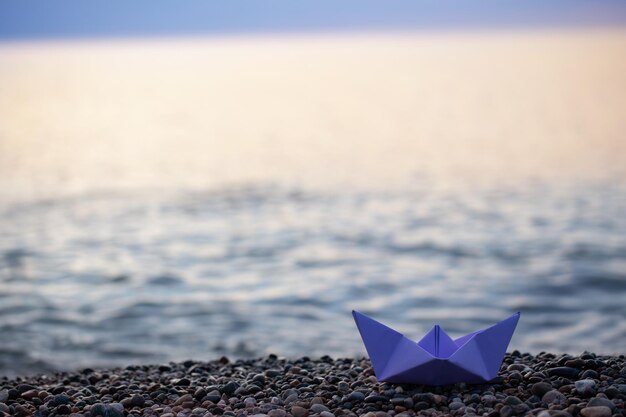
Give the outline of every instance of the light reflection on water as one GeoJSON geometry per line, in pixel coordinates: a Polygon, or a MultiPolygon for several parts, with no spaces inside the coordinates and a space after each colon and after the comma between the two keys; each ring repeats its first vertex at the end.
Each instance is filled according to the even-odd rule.
{"type": "Polygon", "coordinates": [[[271,351],[283,355],[351,355],[364,352],[349,313],[353,307],[369,313],[417,338],[436,321],[456,335],[488,325],[517,309],[524,313],[511,347],[526,350],[621,352],[626,341],[626,190],[624,185],[626,113],[625,38],[621,32],[374,36],[327,38],[198,40],[37,45],[0,45],[0,264],[0,374],[189,358],[260,355],[271,351]]]}
{"type": "MultiPolygon", "coordinates": [[[[203,194],[204,205],[199,196],[177,195],[134,201],[132,195],[103,196],[76,203],[61,202],[24,212],[18,207],[4,211],[1,324],[5,340],[6,369],[154,361],[191,357],[212,357],[218,354],[251,355],[274,351],[285,355],[312,354],[348,355],[362,351],[348,313],[353,307],[372,313],[416,337],[436,321],[456,334],[494,322],[514,309],[525,312],[513,345],[520,349],[619,352],[625,339],[623,294],[626,289],[626,240],[626,221],[617,214],[626,208],[624,189],[606,185],[569,190],[573,198],[604,199],[602,210],[564,216],[555,199],[523,189],[504,198],[519,209],[507,216],[481,217],[416,190],[397,194],[372,193],[365,199],[384,210],[354,211],[354,196],[349,193],[308,194],[304,204],[291,193],[268,188],[266,201],[214,209],[224,198],[221,192],[203,194]],[[108,213],[94,214],[89,222],[57,221],[70,218],[77,205],[111,208],[108,213]],[[406,228],[422,215],[414,212],[415,205],[428,216],[438,217],[435,233],[430,226],[406,228]],[[586,218],[614,215],[610,232],[586,223],[586,218]],[[565,243],[562,237],[570,223],[579,224],[577,240],[565,243]],[[238,225],[237,218],[254,217],[254,228],[238,225]],[[140,208],[159,211],[154,223],[146,218],[140,208]],[[545,218],[540,226],[531,221],[538,212],[545,218]],[[45,225],[33,231],[33,217],[45,225]],[[107,224],[107,233],[92,233],[107,224]],[[457,234],[457,222],[468,225],[457,234]],[[456,212],[450,223],[444,213],[456,212]],[[584,249],[585,257],[571,257],[584,249]],[[206,233],[207,239],[190,238],[206,233]],[[19,253],[9,248],[29,248],[19,253]],[[284,216],[291,221],[276,222],[284,216]],[[415,236],[407,243],[408,232],[415,236]]],[[[241,191],[241,200],[249,197],[249,191],[241,191]]]]}

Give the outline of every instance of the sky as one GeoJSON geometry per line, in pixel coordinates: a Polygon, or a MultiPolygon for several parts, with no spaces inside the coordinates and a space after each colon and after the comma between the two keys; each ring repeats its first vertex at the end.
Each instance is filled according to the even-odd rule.
{"type": "Polygon", "coordinates": [[[621,26],[626,25],[626,1],[620,0],[398,0],[203,0],[189,0],[181,2],[162,0],[0,0],[0,40],[23,39],[130,37],[212,34],[226,34],[276,32],[305,32],[377,30],[464,29],[538,27],[621,26]]]}

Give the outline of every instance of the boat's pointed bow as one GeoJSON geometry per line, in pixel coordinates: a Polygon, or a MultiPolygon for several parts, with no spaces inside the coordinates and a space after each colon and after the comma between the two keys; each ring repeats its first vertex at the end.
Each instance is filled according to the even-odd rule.
{"type": "Polygon", "coordinates": [[[494,378],[497,374],[507,349],[520,317],[521,313],[518,312],[488,328],[476,334],[475,339],[477,343],[490,378],[494,378]]]}
{"type": "Polygon", "coordinates": [[[353,309],[352,313],[356,324],[373,366],[375,372],[377,376],[381,376],[393,352],[400,341],[404,337],[400,333],[369,317],[353,309]]]}

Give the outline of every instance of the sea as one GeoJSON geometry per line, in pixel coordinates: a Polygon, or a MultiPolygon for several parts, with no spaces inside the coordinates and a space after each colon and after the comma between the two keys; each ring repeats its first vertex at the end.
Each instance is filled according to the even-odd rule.
{"type": "Polygon", "coordinates": [[[382,32],[0,42],[0,375],[12,376],[68,370],[191,359],[248,358],[273,353],[283,357],[356,356],[366,355],[350,311],[359,310],[417,340],[436,323],[454,337],[486,327],[519,310],[522,316],[508,349],[529,352],[625,354],[626,338],[626,31],[620,29],[520,30],[479,32],[382,32]]]}

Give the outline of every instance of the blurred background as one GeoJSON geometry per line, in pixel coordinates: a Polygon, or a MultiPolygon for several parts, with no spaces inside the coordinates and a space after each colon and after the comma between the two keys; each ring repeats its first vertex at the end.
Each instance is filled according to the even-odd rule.
{"type": "Polygon", "coordinates": [[[455,337],[491,324],[518,310],[523,315],[509,350],[530,351],[624,353],[626,337],[626,3],[620,1],[371,1],[205,1],[19,1],[0,1],[0,375],[18,375],[59,370],[188,359],[207,360],[223,355],[238,358],[275,353],[284,357],[366,354],[349,312],[356,308],[417,339],[437,322],[455,337]]]}

